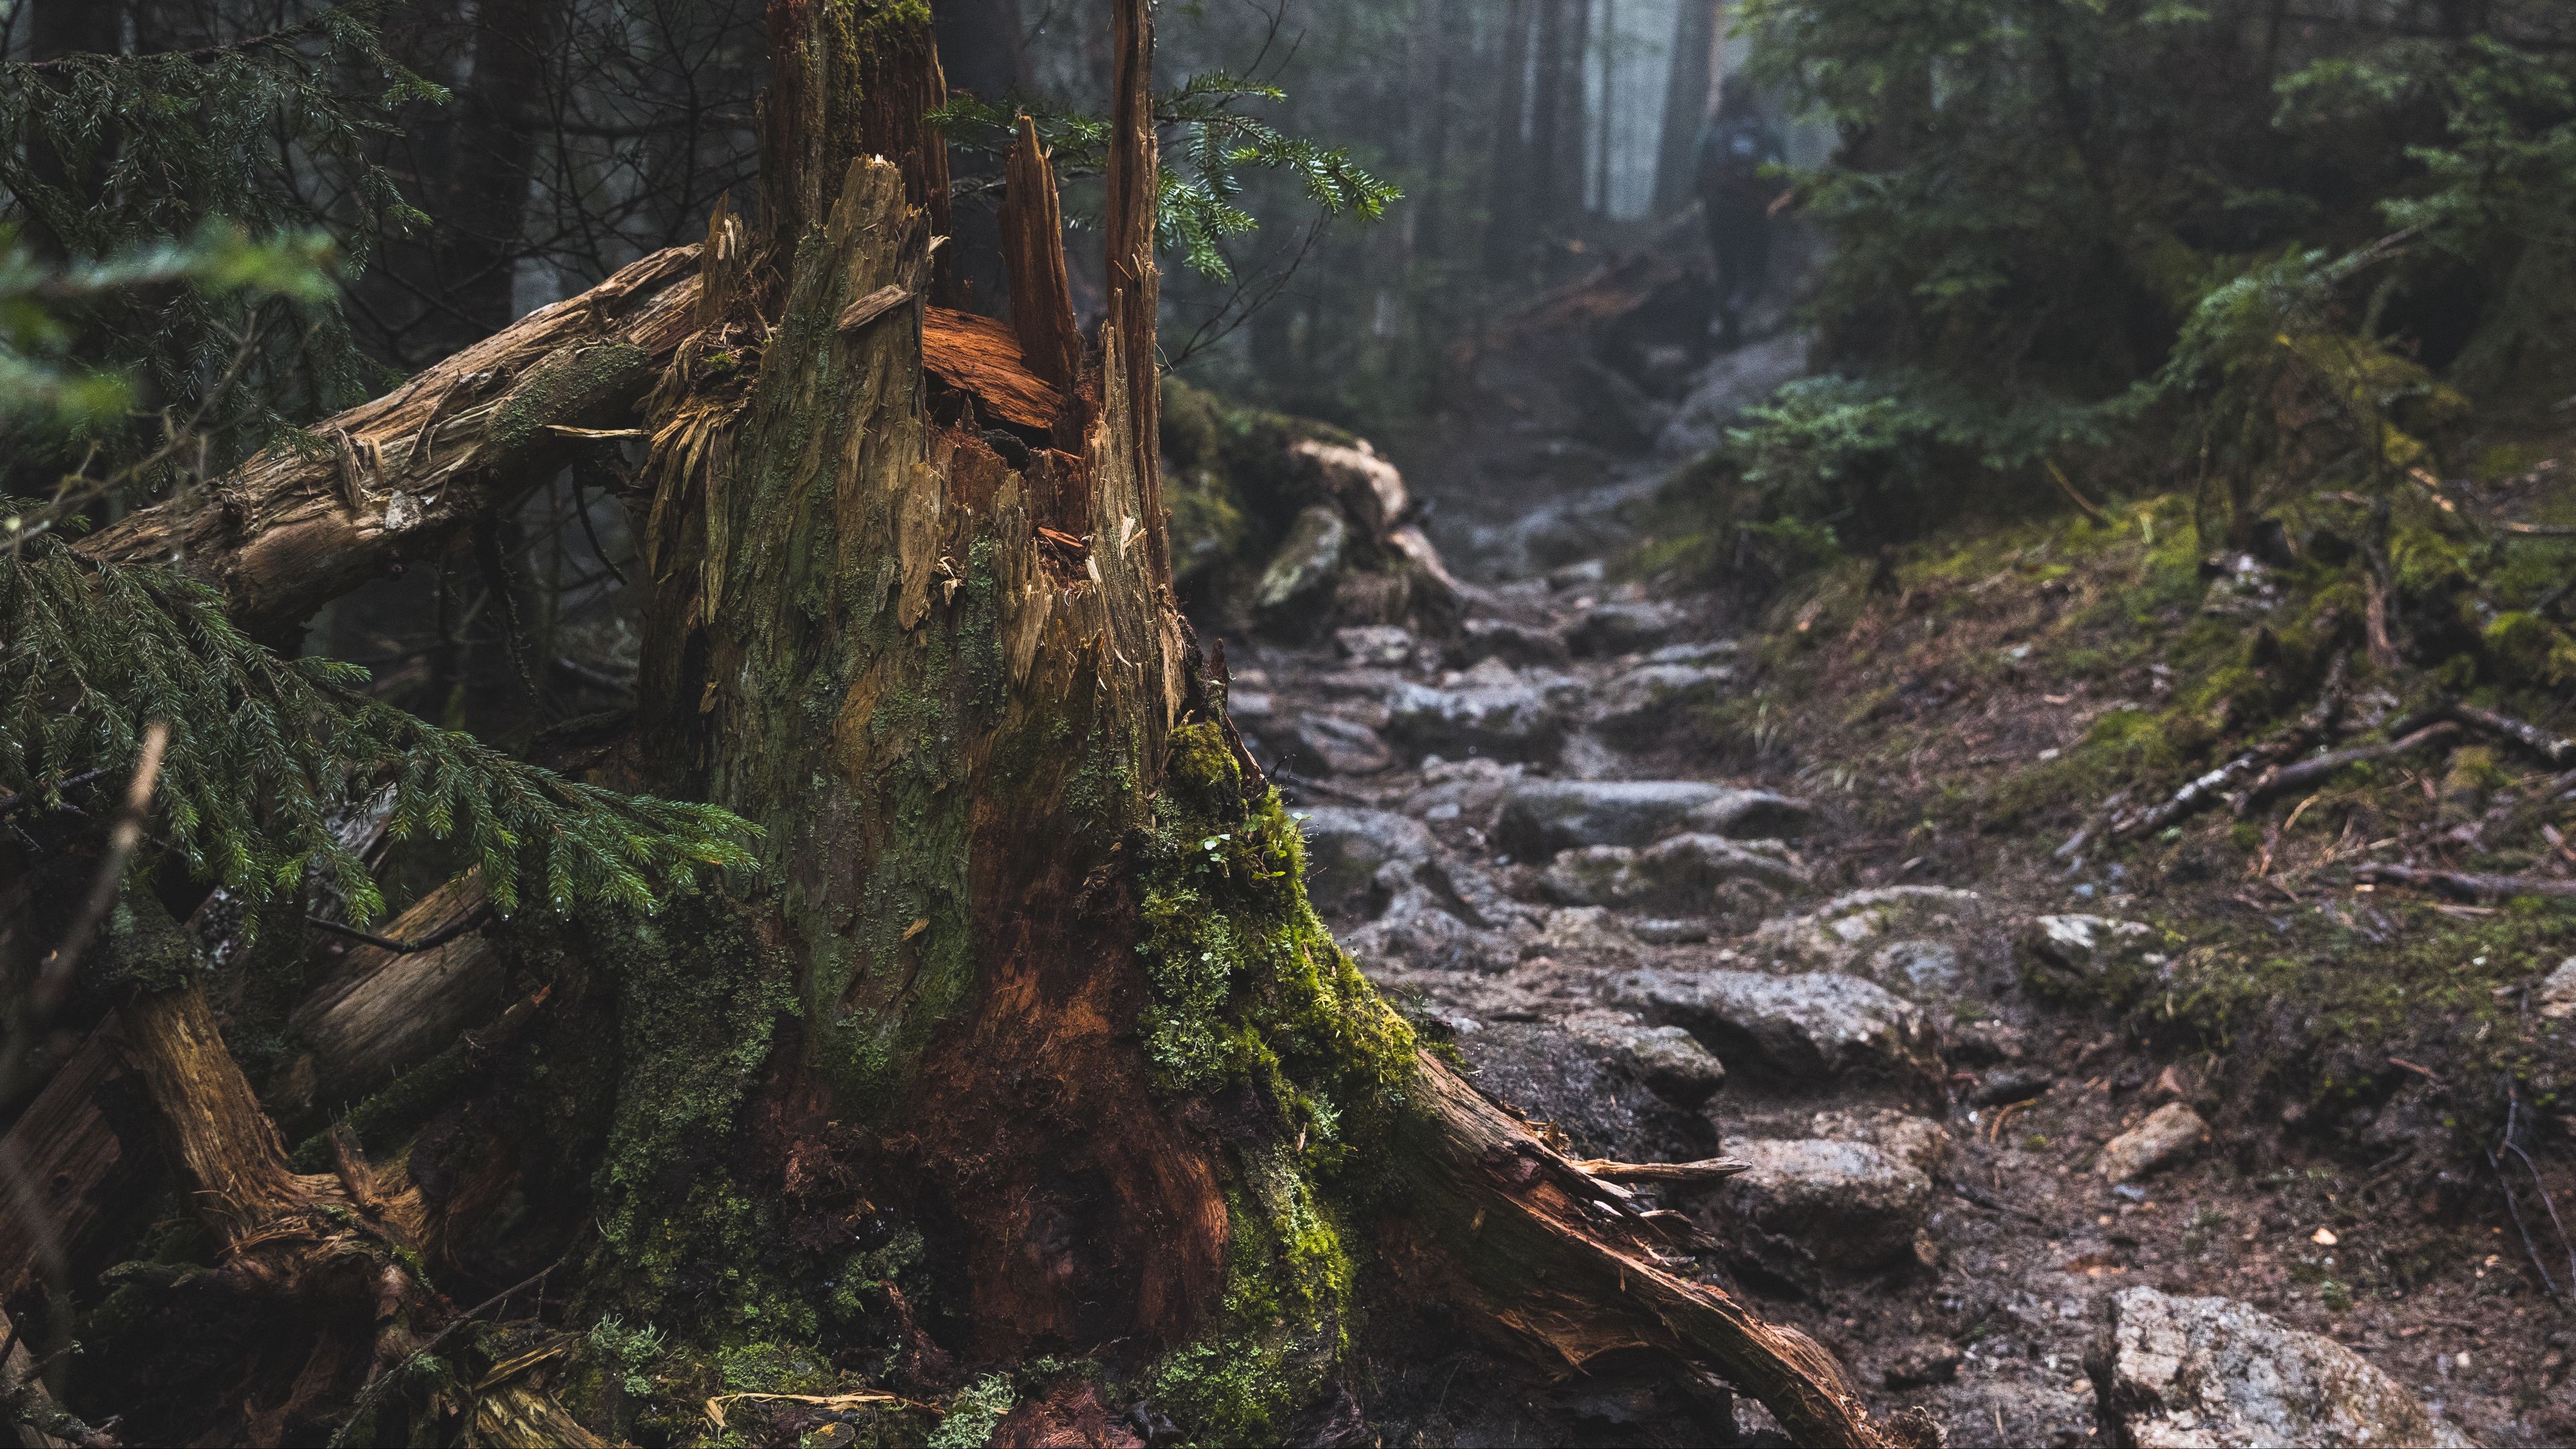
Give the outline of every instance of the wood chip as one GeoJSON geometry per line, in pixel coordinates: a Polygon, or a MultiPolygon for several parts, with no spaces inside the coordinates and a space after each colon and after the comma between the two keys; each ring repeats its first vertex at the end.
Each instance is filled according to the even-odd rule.
{"type": "Polygon", "coordinates": [[[838,316],[836,327],[843,332],[852,331],[880,318],[912,298],[913,291],[899,284],[890,284],[879,288],[849,303],[838,316]]]}

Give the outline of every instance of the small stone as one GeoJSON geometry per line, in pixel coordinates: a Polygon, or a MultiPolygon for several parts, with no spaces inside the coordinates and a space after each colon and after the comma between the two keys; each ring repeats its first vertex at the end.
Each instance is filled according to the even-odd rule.
{"type": "Polygon", "coordinates": [[[1971,1104],[1978,1106],[1998,1106],[2031,1099],[2045,1094],[2055,1083],[2055,1078],[2046,1072],[2028,1068],[2004,1067],[1982,1074],[1970,1096],[1971,1104]]]}
{"type": "Polygon", "coordinates": [[[1644,665],[1613,678],[1602,689],[1589,718],[1593,728],[1613,744],[1632,749],[1645,748],[1684,725],[1693,709],[1712,703],[1734,676],[1730,667],[1674,663],[1644,665]]]}
{"type": "Polygon", "coordinates": [[[1950,1382],[1955,1378],[1962,1359],[1961,1351],[1954,1345],[1926,1340],[1906,1346],[1890,1359],[1882,1375],[1887,1388],[1898,1390],[1950,1382]]]}
{"type": "Polygon", "coordinates": [[[1550,914],[1536,942],[1539,950],[1548,955],[1574,958],[1633,955],[1636,942],[1620,926],[1616,917],[1606,908],[1594,906],[1563,909],[1550,914]]]}
{"type": "Polygon", "coordinates": [[[2241,1302],[2215,1297],[2177,1297],[2139,1286],[2111,1296],[2104,1326],[2085,1363],[2095,1388],[2098,1416],[2111,1442],[2151,1449],[2189,1449],[2236,1444],[2345,1446],[2431,1446],[2435,1449],[2470,1449],[2471,1443],[2454,1425],[2431,1414],[2397,1382],[2341,1343],[2298,1330],[2241,1302]]]}
{"type": "Polygon", "coordinates": [[[1571,656],[1562,636],[1552,631],[1509,621],[1480,618],[1467,620],[1462,627],[1458,652],[1461,665],[1469,665],[1493,657],[1520,668],[1560,666],[1571,656]]]}
{"type": "Polygon", "coordinates": [[[1408,682],[1400,685],[1389,698],[1388,734],[1415,753],[1540,761],[1553,758],[1565,737],[1569,699],[1579,688],[1559,675],[1525,679],[1489,658],[1461,678],[1457,687],[1443,688],[1408,682]],[[1496,666],[1495,672],[1483,673],[1488,665],[1496,666]]]}
{"type": "Polygon", "coordinates": [[[1709,939],[1713,931],[1712,925],[1708,920],[1649,918],[1631,921],[1629,930],[1641,942],[1656,945],[1670,945],[1700,942],[1709,939]]]}
{"type": "Polygon", "coordinates": [[[1566,644],[1577,657],[1606,658],[1649,650],[1667,641],[1684,623],[1680,611],[1667,604],[1644,601],[1600,603],[1587,608],[1565,629],[1566,644]]]}
{"type": "Polygon", "coordinates": [[[1356,776],[1383,772],[1395,763],[1395,754],[1378,732],[1359,722],[1332,715],[1313,714],[1288,717],[1260,726],[1258,737],[1271,762],[1298,776],[1356,776]]]}
{"type": "Polygon", "coordinates": [[[2152,951],[2157,933],[2144,924],[2079,914],[2041,916],[2033,920],[2019,942],[2026,982],[2041,990],[2062,993],[2114,987],[2127,967],[2162,964],[2163,957],[2152,951]]]}
{"type": "Polygon", "coordinates": [[[1954,997],[1967,982],[1958,948],[1945,942],[1921,940],[1901,940],[1882,947],[1870,958],[1870,977],[1918,999],[1925,997],[1954,997]]]}
{"type": "Polygon", "coordinates": [[[1895,1153],[1871,1143],[1821,1140],[1728,1140],[1725,1154],[1748,1164],[1746,1172],[1727,1180],[1722,1198],[1734,1212],[1756,1226],[1805,1249],[1818,1263],[1852,1271],[1866,1271],[1907,1259],[1934,1197],[1931,1178],[1895,1153]]]}
{"type": "Polygon", "coordinates": [[[1865,980],[1826,973],[1786,976],[1736,971],[1684,972],[1641,969],[1612,982],[1611,1000],[1656,1020],[1686,1027],[1724,1060],[1781,1078],[1822,1082],[1852,1072],[1921,1077],[1934,1069],[1930,1059],[1931,1033],[1918,1009],[1865,980]]]}
{"type": "Polygon", "coordinates": [[[1368,905],[1379,870],[1392,861],[1416,862],[1429,858],[1435,848],[1427,827],[1409,817],[1392,812],[1339,806],[1319,806],[1300,812],[1306,817],[1299,822],[1306,841],[1308,892],[1318,911],[1328,915],[1356,912],[1368,905]]]}
{"type": "Polygon", "coordinates": [[[1393,625],[1366,625],[1339,628],[1333,632],[1336,645],[1343,658],[1361,666],[1402,667],[1412,661],[1419,646],[1411,630],[1393,625]]]}
{"type": "Polygon", "coordinates": [[[2174,1101],[2158,1109],[2135,1127],[2112,1139],[2103,1149],[2098,1165],[2101,1176],[2113,1183],[2129,1181],[2174,1161],[2205,1143],[2211,1133],[2208,1124],[2187,1104],[2174,1101]]]}
{"type": "Polygon", "coordinates": [[[1524,858],[1544,858],[1559,850],[1598,845],[1644,847],[1664,837],[1688,831],[1729,837],[1794,835],[1808,823],[1812,810],[1802,802],[1767,791],[1737,789],[1692,781],[1522,780],[1503,792],[1494,834],[1499,847],[1524,858]]]}
{"type": "Polygon", "coordinates": [[[1723,1064],[1684,1029],[1671,1026],[1652,1026],[1624,1014],[1594,1013],[1567,1021],[1566,1031],[1619,1057],[1637,1076],[1662,1097],[1683,1109],[1697,1108],[1710,1099],[1725,1081],[1723,1064]]]}

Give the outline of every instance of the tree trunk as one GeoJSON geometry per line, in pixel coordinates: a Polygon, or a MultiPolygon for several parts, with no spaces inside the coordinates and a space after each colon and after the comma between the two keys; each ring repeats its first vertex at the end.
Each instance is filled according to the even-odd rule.
{"type": "MultiPolygon", "coordinates": [[[[1425,1051],[1332,941],[1306,901],[1298,829],[1248,756],[1172,595],[1157,468],[1151,23],[1145,0],[1117,0],[1104,323],[1086,347],[1044,280],[1063,274],[1053,177],[1028,134],[1012,159],[1008,268],[1032,306],[1006,326],[935,307],[939,142],[885,100],[938,92],[926,21],[913,7],[774,0],[761,232],[716,215],[694,280],[644,304],[671,360],[650,400],[650,604],[636,733],[618,768],[660,792],[720,802],[763,829],[754,897],[566,928],[558,979],[583,998],[446,1119],[374,1168],[347,1131],[331,1137],[334,1172],[297,1173],[186,965],[122,1007],[119,1036],[220,1259],[213,1268],[137,1264],[129,1281],[292,1306],[265,1327],[238,1433],[262,1438],[335,1392],[344,1433],[415,1381],[409,1368],[479,1313],[439,1308],[418,1274],[448,1272],[467,1222],[490,1222],[524,1171],[537,1260],[571,1264],[573,1328],[618,1311],[673,1327],[816,1338],[812,1284],[861,1275],[900,1329],[899,1373],[938,1354],[889,1278],[851,1255],[868,1221],[915,1224],[975,1362],[1095,1356],[1146,1383],[1205,1442],[1273,1440],[1344,1371],[1351,1327],[1369,1301],[1443,1304],[1449,1320],[1554,1372],[1634,1349],[1720,1374],[1762,1399],[1801,1444],[1885,1446],[1829,1355],[1676,1272],[1689,1230],[1550,1148],[1425,1051]]],[[[411,1017],[450,1029],[501,998],[488,969],[427,950],[354,964],[293,1023],[340,1072],[390,1071],[411,1017]]],[[[280,536],[334,529],[334,558],[387,556],[336,500],[301,501],[274,460],[260,512],[191,555],[256,618],[284,619],[323,590],[269,570],[280,536]]],[[[417,1395],[497,1443],[622,1435],[611,1389],[582,1424],[514,1356],[417,1395]]],[[[549,360],[563,335],[650,355],[638,326],[556,318],[503,352],[549,360]]],[[[358,421],[370,441],[431,417],[417,390],[358,421]]],[[[406,933],[468,918],[468,882],[414,909],[406,933]]],[[[469,431],[496,450],[521,433],[507,408],[469,431]]],[[[506,1010],[484,1048],[545,1001],[544,991],[506,1010]]],[[[184,507],[149,526],[186,534],[184,507]]]]}
{"type": "Polygon", "coordinates": [[[1493,158],[1489,179],[1488,226],[1485,249],[1486,271],[1499,279],[1519,272],[1528,254],[1529,182],[1526,118],[1529,57],[1530,0],[1511,0],[1505,19],[1493,158]]]}
{"type": "Polygon", "coordinates": [[[1678,4],[1656,160],[1654,204],[1658,214],[1668,214],[1688,206],[1695,197],[1695,154],[1698,135],[1711,107],[1715,78],[1712,58],[1723,0],[1683,0],[1678,4]]]}
{"type": "MultiPolygon", "coordinates": [[[[1261,1401],[1195,1428],[1220,1439],[1275,1431],[1319,1386],[1356,1300],[1363,1214],[1385,1222],[1386,1275],[1455,1302],[1498,1341],[1567,1366],[1620,1347],[1649,1347],[1716,1369],[1763,1398],[1804,1443],[1880,1442],[1822,1350],[1659,1266],[1664,1229],[1458,1081],[1375,995],[1305,906],[1296,830],[1242,748],[1170,591],[1154,442],[1152,132],[1145,115],[1151,26],[1143,0],[1120,0],[1108,199],[1108,316],[1087,352],[1044,285],[1015,285],[1015,323],[977,370],[925,371],[925,337],[965,326],[929,307],[931,221],[865,121],[820,115],[866,149],[840,158],[772,130],[770,185],[801,200],[802,232],[772,231],[769,262],[785,279],[754,382],[740,398],[667,395],[654,430],[721,467],[662,466],[655,515],[669,527],[647,646],[641,755],[657,791],[702,794],[759,824],[773,893],[762,933],[792,957],[802,1024],[764,1098],[805,1122],[837,1124],[840,1171],[921,1218],[953,1225],[978,1359],[1006,1362],[1120,1342],[1183,1381],[1207,1352],[1266,1364],[1261,1401]],[[985,440],[997,417],[1031,435],[1024,465],[985,440]],[[704,409],[731,442],[707,446],[689,421],[704,409]]],[[[1061,276],[1051,177],[1027,132],[1011,159],[1007,271],[1016,280],[1061,276]]],[[[809,48],[774,53],[773,83],[793,94],[832,62],[809,48]]],[[[709,270],[702,296],[749,296],[709,270]]]]}

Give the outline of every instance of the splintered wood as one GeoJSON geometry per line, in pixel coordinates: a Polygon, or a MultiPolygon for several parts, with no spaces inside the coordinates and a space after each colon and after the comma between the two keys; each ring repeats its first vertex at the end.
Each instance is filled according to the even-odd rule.
{"type": "Polygon", "coordinates": [[[1050,429],[1066,407],[1066,396],[1031,370],[1023,354],[1018,336],[1003,322],[945,308],[924,308],[923,333],[923,368],[973,398],[983,415],[1021,428],[1050,429]]]}

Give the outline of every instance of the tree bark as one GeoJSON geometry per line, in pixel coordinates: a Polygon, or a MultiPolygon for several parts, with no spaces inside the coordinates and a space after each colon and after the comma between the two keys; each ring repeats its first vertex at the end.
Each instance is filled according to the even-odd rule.
{"type": "Polygon", "coordinates": [[[404,387],[264,449],[206,489],[139,510],[75,544],[78,553],[105,563],[171,563],[222,591],[235,622],[258,638],[288,638],[319,605],[405,562],[439,554],[458,531],[511,505],[561,467],[584,444],[571,430],[621,427],[693,324],[697,248],[683,246],[641,259],[584,294],[543,308],[418,375],[404,387]]]}
{"type": "Polygon", "coordinates": [[[1486,272],[1499,279],[1518,272],[1527,255],[1528,189],[1526,123],[1530,0],[1511,0],[1504,23],[1500,78],[1488,196],[1488,226],[1485,242],[1486,272]]]}
{"type": "MultiPolygon", "coordinates": [[[[1337,1189],[1303,1165],[1296,1094],[1329,1080],[1387,1121],[1363,1150],[1405,1185],[1389,1217],[1398,1275],[1455,1301],[1498,1342],[1573,1366],[1611,1348],[1648,1347],[1720,1371],[1763,1398],[1803,1443],[1882,1443],[1821,1349],[1660,1266],[1663,1224],[1535,1139],[1428,1056],[1311,921],[1275,797],[1250,765],[1172,599],[1155,472],[1151,139],[1145,106],[1151,32],[1143,0],[1120,0],[1107,236],[1109,312],[1064,404],[1075,449],[1006,462],[923,363],[928,310],[930,222],[899,163],[859,153],[829,185],[798,171],[831,160],[784,137],[764,160],[780,195],[829,200],[804,231],[768,239],[784,288],[748,393],[708,405],[728,444],[697,438],[690,395],[666,397],[655,434],[723,466],[655,468],[679,563],[659,571],[639,728],[651,787],[713,799],[760,825],[777,939],[795,960],[802,1027],[774,1099],[854,1132],[848,1171],[956,1230],[978,1357],[1003,1362],[1117,1340],[1165,1352],[1244,1328],[1222,1285],[1245,1273],[1276,1273],[1270,1229],[1244,1205],[1323,1200],[1337,1189]],[[1146,954],[1232,951],[1253,929],[1220,904],[1168,905],[1174,830],[1214,856],[1241,839],[1253,895],[1284,913],[1306,973],[1277,990],[1333,1046],[1283,1037],[1271,1046],[1290,1081],[1176,1088],[1170,1041],[1194,1039],[1170,980],[1147,973],[1146,954]],[[1081,536],[1045,523],[1056,506],[1091,524],[1081,536]]],[[[1061,231],[1045,224],[1043,160],[1028,145],[1014,159],[1010,275],[1058,275],[1061,231]]],[[[1063,321],[1051,303],[1017,316],[993,370],[1059,371],[1063,321]]],[[[833,63],[810,46],[776,56],[779,87],[793,94],[833,63]]],[[[1229,1017],[1207,1037],[1240,1042],[1265,1018],[1229,1017]]],[[[1210,1012],[1244,1011],[1240,987],[1210,1012]]]]}

